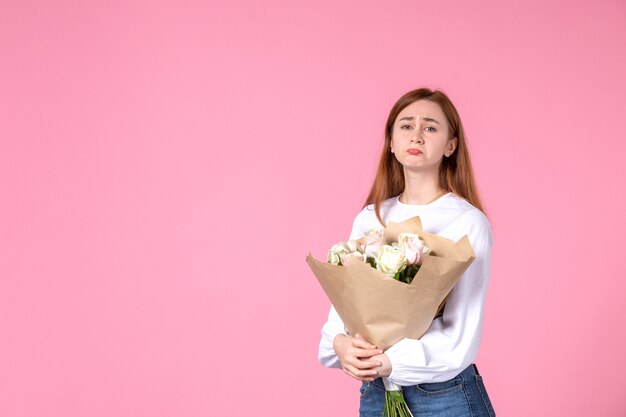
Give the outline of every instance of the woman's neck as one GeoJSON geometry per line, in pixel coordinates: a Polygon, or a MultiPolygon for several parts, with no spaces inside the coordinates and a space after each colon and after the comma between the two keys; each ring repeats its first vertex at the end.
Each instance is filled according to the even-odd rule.
{"type": "Polygon", "coordinates": [[[438,173],[410,173],[405,171],[405,187],[403,192],[400,196],[400,201],[405,204],[411,204],[422,205],[427,204],[435,200],[445,194],[448,190],[442,189],[439,185],[438,173]]]}

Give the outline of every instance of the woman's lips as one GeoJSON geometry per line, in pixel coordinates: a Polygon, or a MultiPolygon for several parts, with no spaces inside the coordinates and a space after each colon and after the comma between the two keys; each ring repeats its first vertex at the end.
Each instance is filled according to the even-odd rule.
{"type": "Polygon", "coordinates": [[[410,149],[407,151],[409,154],[416,155],[423,153],[419,150],[415,149],[410,149]]]}

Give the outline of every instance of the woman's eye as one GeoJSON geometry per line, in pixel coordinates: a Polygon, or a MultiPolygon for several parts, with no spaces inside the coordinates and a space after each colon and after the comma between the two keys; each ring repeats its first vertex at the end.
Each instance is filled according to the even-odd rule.
{"type": "MultiPolygon", "coordinates": [[[[402,125],[401,124],[400,129],[407,130],[409,130],[413,128],[413,126],[411,125],[402,125]]],[[[427,130],[430,132],[435,132],[437,131],[436,128],[435,128],[431,126],[427,126],[429,127],[425,127],[425,129],[433,129],[431,130],[427,130]]]]}

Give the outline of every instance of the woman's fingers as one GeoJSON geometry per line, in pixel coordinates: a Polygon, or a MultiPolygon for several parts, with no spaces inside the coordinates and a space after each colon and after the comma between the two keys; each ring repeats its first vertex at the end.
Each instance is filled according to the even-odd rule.
{"type": "Polygon", "coordinates": [[[369,378],[376,379],[378,372],[374,370],[370,369],[364,369],[366,370],[356,368],[353,364],[346,364],[344,370],[350,375],[358,379],[369,378]]]}
{"type": "Polygon", "coordinates": [[[370,382],[375,380],[377,378],[375,377],[359,377],[354,375],[347,371],[344,372],[351,377],[360,381],[370,382]]]}
{"type": "Polygon", "coordinates": [[[357,347],[361,349],[363,349],[383,352],[375,346],[361,340],[357,339],[353,339],[352,347],[357,347]]]}
{"type": "Polygon", "coordinates": [[[342,365],[344,372],[354,378],[363,381],[372,381],[378,377],[378,372],[374,368],[379,366],[381,364],[377,361],[362,361],[355,357],[348,356],[345,361],[342,365]]]}
{"type": "Polygon", "coordinates": [[[359,358],[369,358],[369,357],[381,354],[383,352],[379,349],[365,349],[357,347],[352,347],[348,349],[348,353],[353,356],[359,358]]]}
{"type": "Polygon", "coordinates": [[[368,342],[358,333],[356,333],[354,337],[354,344],[358,343],[358,345],[364,348],[369,349],[376,349],[376,346],[368,342]]]}
{"type": "Polygon", "coordinates": [[[371,369],[376,368],[382,365],[383,364],[379,361],[373,360],[369,360],[365,361],[360,361],[361,367],[360,369],[371,369]]]}
{"type": "Polygon", "coordinates": [[[376,360],[361,360],[355,357],[348,357],[346,363],[358,370],[365,371],[371,371],[380,366],[382,364],[376,360]]]}
{"type": "Polygon", "coordinates": [[[382,354],[382,350],[366,341],[359,333],[353,337],[348,336],[336,337],[333,343],[333,346],[339,357],[344,372],[357,380],[366,381],[372,381],[378,377],[378,373],[377,368],[381,365],[379,360],[371,360],[370,357],[382,354]]]}
{"type": "Polygon", "coordinates": [[[352,346],[358,347],[362,349],[377,350],[379,350],[376,346],[371,344],[364,340],[363,339],[353,338],[352,341],[352,346]]]}
{"type": "Polygon", "coordinates": [[[370,382],[376,379],[376,377],[359,377],[355,375],[349,371],[345,369],[344,368],[344,372],[348,375],[353,378],[361,381],[370,382]]]}

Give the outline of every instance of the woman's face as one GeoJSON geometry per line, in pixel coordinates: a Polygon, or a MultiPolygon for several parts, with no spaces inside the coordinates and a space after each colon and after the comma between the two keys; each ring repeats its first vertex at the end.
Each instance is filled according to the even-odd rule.
{"type": "Polygon", "coordinates": [[[447,119],[438,104],[429,100],[418,100],[403,109],[395,120],[392,133],[391,148],[397,160],[402,164],[405,169],[420,170],[430,170],[437,169],[444,155],[449,157],[456,148],[458,138],[448,139],[449,131],[447,119]]]}

